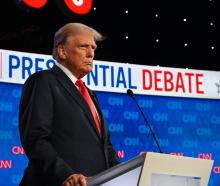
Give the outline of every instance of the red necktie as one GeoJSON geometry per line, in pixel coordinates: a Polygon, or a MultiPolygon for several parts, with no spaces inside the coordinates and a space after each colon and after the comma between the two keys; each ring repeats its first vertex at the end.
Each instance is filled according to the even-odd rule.
{"type": "Polygon", "coordinates": [[[81,79],[78,79],[75,84],[75,85],[79,87],[79,90],[84,98],[88,104],[89,106],[95,121],[98,131],[101,137],[102,134],[101,131],[101,126],[97,113],[95,106],[90,96],[88,91],[83,82],[81,79]]]}

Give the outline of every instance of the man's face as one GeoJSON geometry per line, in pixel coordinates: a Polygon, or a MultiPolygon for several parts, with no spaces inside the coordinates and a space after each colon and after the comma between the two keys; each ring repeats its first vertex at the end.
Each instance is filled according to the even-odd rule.
{"type": "Polygon", "coordinates": [[[64,45],[65,54],[65,59],[63,59],[64,64],[63,65],[67,67],[73,74],[77,78],[81,78],[91,71],[93,67],[93,62],[94,54],[96,47],[97,47],[92,34],[88,32],[83,32],[73,37],[69,37],[64,45]]]}

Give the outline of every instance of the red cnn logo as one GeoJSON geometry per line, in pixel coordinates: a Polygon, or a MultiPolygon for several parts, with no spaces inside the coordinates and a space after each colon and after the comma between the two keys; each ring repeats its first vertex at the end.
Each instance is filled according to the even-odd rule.
{"type": "MultiPolygon", "coordinates": [[[[93,0],[55,0],[58,7],[59,8],[67,15],[72,15],[69,13],[74,13],[82,15],[85,14],[89,13],[92,7],[93,0]]],[[[23,8],[27,8],[27,7],[36,9],[40,9],[44,7],[48,2],[48,0],[21,0],[18,2],[16,1],[17,4],[23,8]]]]}
{"type": "Polygon", "coordinates": [[[47,2],[47,0],[23,0],[23,4],[24,3],[28,6],[32,8],[40,9],[41,7],[42,9],[43,5],[44,7],[47,2]]]}
{"type": "Polygon", "coordinates": [[[64,1],[66,5],[69,9],[70,10],[75,13],[80,14],[85,14],[89,12],[92,6],[92,0],[64,0],[64,1]]]}

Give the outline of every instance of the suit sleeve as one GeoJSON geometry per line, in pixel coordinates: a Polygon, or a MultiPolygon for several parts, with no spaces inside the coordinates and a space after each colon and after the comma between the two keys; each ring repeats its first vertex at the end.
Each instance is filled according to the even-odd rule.
{"type": "Polygon", "coordinates": [[[39,171],[38,173],[43,176],[42,180],[44,180],[52,185],[61,185],[64,180],[70,175],[75,172],[65,163],[64,159],[61,159],[50,142],[51,142],[51,134],[53,130],[53,95],[51,87],[49,80],[48,74],[44,74],[40,73],[32,76],[28,79],[24,85],[23,89],[23,93],[21,99],[19,111],[19,127],[21,142],[27,156],[30,162],[34,167],[34,169],[39,171]]]}
{"type": "Polygon", "coordinates": [[[120,163],[120,161],[116,151],[115,150],[111,142],[110,138],[110,134],[108,131],[108,138],[107,145],[108,153],[109,163],[110,167],[112,167],[120,163]]]}

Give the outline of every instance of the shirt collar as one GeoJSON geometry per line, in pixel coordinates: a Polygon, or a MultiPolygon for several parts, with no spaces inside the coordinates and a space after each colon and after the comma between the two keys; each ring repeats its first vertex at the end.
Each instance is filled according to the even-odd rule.
{"type": "Polygon", "coordinates": [[[57,66],[68,76],[73,83],[75,86],[75,84],[77,80],[77,78],[71,73],[69,69],[66,68],[66,67],[59,63],[56,63],[57,66]]]}

